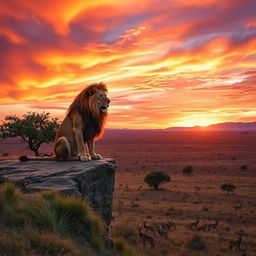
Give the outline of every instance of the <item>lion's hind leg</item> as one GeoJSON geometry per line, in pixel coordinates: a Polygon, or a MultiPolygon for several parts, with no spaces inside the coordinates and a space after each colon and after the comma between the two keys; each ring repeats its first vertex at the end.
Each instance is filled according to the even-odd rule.
{"type": "Polygon", "coordinates": [[[71,149],[70,144],[67,138],[65,137],[60,137],[56,142],[54,148],[55,153],[57,158],[57,160],[62,161],[70,160],[71,156],[71,149]]]}

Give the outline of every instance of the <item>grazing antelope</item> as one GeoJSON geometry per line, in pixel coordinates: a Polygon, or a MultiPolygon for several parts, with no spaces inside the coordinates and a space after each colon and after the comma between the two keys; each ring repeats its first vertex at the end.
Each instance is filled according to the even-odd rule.
{"type": "Polygon", "coordinates": [[[142,226],[137,225],[137,227],[138,235],[143,244],[143,247],[145,247],[147,242],[148,243],[149,243],[151,247],[151,249],[154,249],[155,245],[155,242],[153,237],[144,233],[141,232],[142,228],[142,226]]]}
{"type": "Polygon", "coordinates": [[[192,230],[198,229],[197,228],[197,227],[199,223],[200,220],[198,218],[196,221],[191,223],[185,226],[189,229],[192,230]]]}
{"type": "Polygon", "coordinates": [[[216,229],[218,225],[219,221],[218,220],[214,222],[216,223],[212,223],[208,224],[208,231],[212,230],[210,229],[216,230],[216,229]]]}
{"type": "Polygon", "coordinates": [[[206,232],[207,226],[207,224],[205,224],[205,225],[197,227],[197,232],[202,231],[206,232]]]}
{"type": "Polygon", "coordinates": [[[247,233],[242,229],[238,231],[237,234],[239,236],[243,237],[247,237],[248,235],[248,233],[247,233]]]}
{"type": "Polygon", "coordinates": [[[239,206],[236,206],[232,207],[236,210],[241,210],[242,206],[243,206],[241,202],[239,206]]]}
{"type": "Polygon", "coordinates": [[[229,241],[229,245],[228,250],[231,251],[234,249],[232,248],[236,248],[236,251],[240,251],[241,250],[240,246],[242,241],[242,237],[240,235],[239,238],[236,240],[231,240],[229,241]]]}
{"type": "Polygon", "coordinates": [[[157,231],[160,237],[163,238],[168,239],[168,233],[166,231],[162,230],[161,231],[158,224],[157,226],[157,231]]]}
{"type": "Polygon", "coordinates": [[[154,227],[150,225],[146,225],[145,221],[143,224],[143,226],[146,232],[150,231],[154,233],[155,235],[155,228],[154,227]]]}
{"type": "Polygon", "coordinates": [[[173,222],[172,220],[167,223],[162,223],[161,225],[162,229],[166,230],[170,230],[169,231],[173,228],[174,229],[176,229],[176,225],[175,222],[173,222]]]}
{"type": "Polygon", "coordinates": [[[174,223],[172,219],[168,222],[169,230],[172,228],[176,230],[176,224],[175,221],[174,223]]]}

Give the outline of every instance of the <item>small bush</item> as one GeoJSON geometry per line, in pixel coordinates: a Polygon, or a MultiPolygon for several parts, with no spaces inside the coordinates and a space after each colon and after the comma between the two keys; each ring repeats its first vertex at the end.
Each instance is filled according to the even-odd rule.
{"type": "Polygon", "coordinates": [[[198,235],[194,235],[187,243],[187,247],[192,250],[195,251],[206,251],[207,249],[207,247],[205,243],[202,238],[198,235]]]}
{"type": "Polygon", "coordinates": [[[154,187],[155,190],[159,189],[159,185],[162,183],[170,182],[171,180],[170,176],[167,174],[163,172],[151,172],[151,173],[145,176],[144,181],[146,183],[151,187],[154,187]]]}
{"type": "Polygon", "coordinates": [[[193,166],[187,166],[183,168],[183,174],[188,175],[189,175],[194,171],[193,166]]]}
{"type": "Polygon", "coordinates": [[[248,166],[246,165],[241,165],[240,168],[240,170],[244,170],[243,171],[248,169],[248,166]]]}
{"type": "Polygon", "coordinates": [[[235,188],[236,190],[236,186],[230,183],[228,184],[222,184],[220,187],[222,190],[228,192],[226,193],[230,193],[234,192],[235,188]]]}

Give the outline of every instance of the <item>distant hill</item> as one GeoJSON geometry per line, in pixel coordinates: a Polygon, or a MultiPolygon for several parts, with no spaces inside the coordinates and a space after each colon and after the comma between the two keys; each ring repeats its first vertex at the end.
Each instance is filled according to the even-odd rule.
{"type": "MultiPolygon", "coordinates": [[[[214,131],[249,131],[256,130],[256,122],[226,122],[224,123],[220,123],[207,126],[207,131],[211,130],[214,131]]],[[[191,131],[200,129],[204,129],[204,127],[196,126],[192,127],[171,127],[166,129],[166,130],[179,131],[191,131]]]]}

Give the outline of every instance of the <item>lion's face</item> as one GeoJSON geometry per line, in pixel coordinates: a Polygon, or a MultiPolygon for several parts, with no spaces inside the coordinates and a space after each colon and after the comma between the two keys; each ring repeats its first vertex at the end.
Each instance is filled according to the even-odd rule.
{"type": "Polygon", "coordinates": [[[95,98],[97,105],[98,108],[101,113],[107,113],[110,101],[111,100],[107,97],[106,93],[101,90],[97,90],[96,95],[95,93],[95,98]]]}

